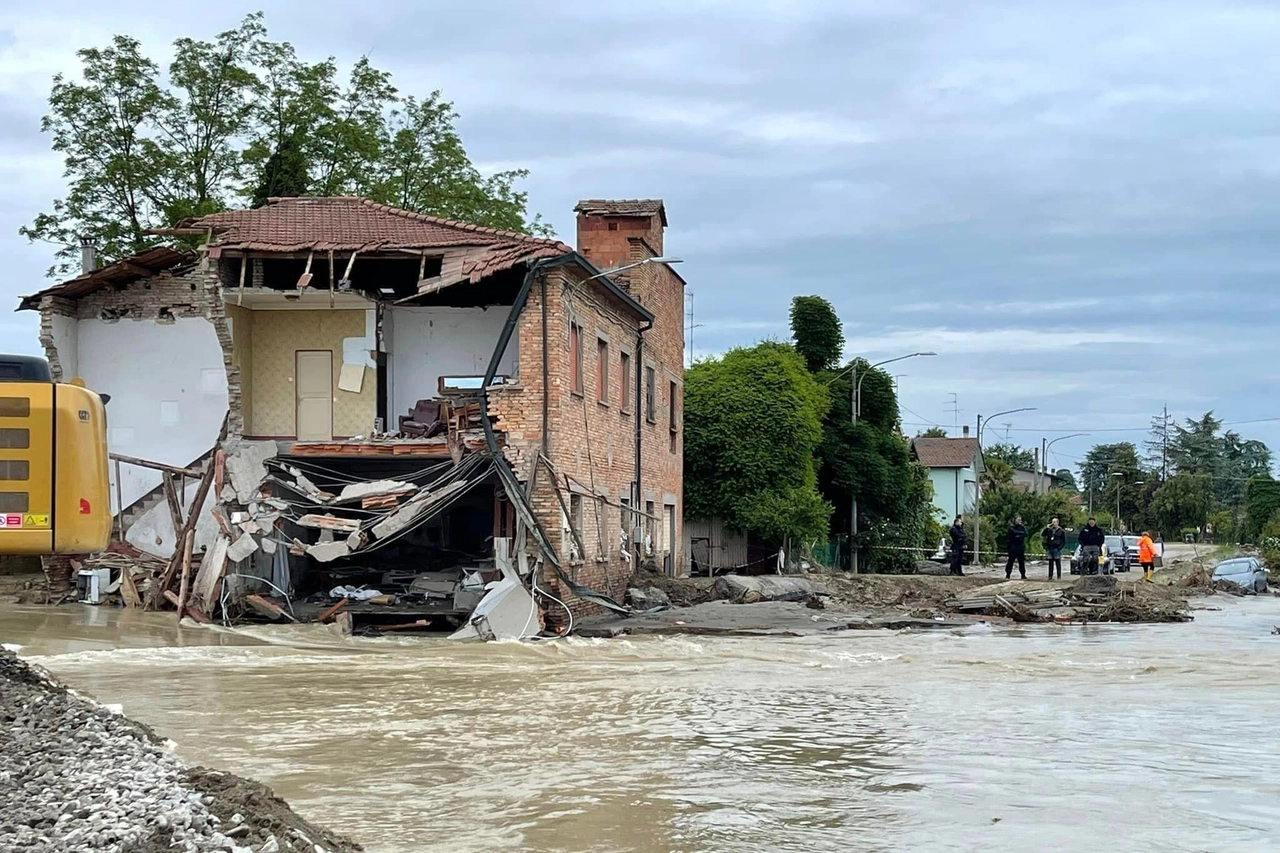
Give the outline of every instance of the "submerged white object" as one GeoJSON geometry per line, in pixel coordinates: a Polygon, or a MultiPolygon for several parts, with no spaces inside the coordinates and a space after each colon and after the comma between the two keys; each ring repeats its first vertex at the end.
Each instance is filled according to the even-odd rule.
{"type": "Polygon", "coordinates": [[[487,640],[520,639],[536,635],[540,629],[536,615],[535,604],[530,593],[517,578],[506,576],[490,585],[488,591],[469,618],[467,623],[451,635],[448,639],[483,639],[487,640]]]}

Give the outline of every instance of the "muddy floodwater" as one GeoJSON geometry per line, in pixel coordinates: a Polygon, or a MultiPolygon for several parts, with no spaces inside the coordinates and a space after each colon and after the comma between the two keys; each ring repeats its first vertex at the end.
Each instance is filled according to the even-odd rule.
{"type": "Polygon", "coordinates": [[[949,851],[994,850],[1255,851],[1280,845],[1280,636],[1280,598],[1218,598],[1189,625],[1057,627],[930,633],[867,632],[799,639],[668,638],[462,645],[423,637],[339,642],[321,631],[261,629],[245,636],[174,627],[171,617],[78,607],[0,610],[0,638],[75,686],[171,736],[183,758],[259,778],[307,816],[381,853],[429,851],[949,851]]]}

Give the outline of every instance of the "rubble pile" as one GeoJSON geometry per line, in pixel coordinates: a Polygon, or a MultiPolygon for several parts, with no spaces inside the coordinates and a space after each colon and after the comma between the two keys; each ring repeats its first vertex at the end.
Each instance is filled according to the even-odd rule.
{"type": "Polygon", "coordinates": [[[1146,583],[1119,583],[1114,576],[1082,576],[1070,586],[1048,586],[1026,581],[1011,581],[975,588],[947,600],[943,606],[955,612],[1009,617],[1016,622],[1033,623],[1127,622],[1134,623],[1184,622],[1192,619],[1185,596],[1170,587],[1146,583]]]}
{"type": "Polygon", "coordinates": [[[159,853],[163,851],[243,853],[318,853],[357,853],[361,846],[307,823],[262,786],[237,777],[189,767],[165,749],[152,731],[64,688],[43,671],[31,666],[7,650],[0,649],[0,828],[0,849],[7,851],[106,851],[110,853],[159,853]],[[252,797],[230,797],[228,788],[254,792],[252,797]],[[228,804],[240,806],[241,812],[226,814],[228,804]]]}

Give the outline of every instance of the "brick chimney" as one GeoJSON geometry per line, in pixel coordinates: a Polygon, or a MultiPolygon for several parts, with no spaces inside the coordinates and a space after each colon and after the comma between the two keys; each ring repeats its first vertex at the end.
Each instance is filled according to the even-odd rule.
{"type": "Polygon", "coordinates": [[[963,431],[962,433],[963,437],[969,437],[969,427],[967,424],[963,426],[963,431]]]}
{"type": "Polygon", "coordinates": [[[655,256],[663,255],[663,236],[667,221],[662,199],[605,200],[580,200],[574,209],[577,214],[577,251],[601,270],[624,265],[633,258],[631,240],[642,239],[655,256]]]}

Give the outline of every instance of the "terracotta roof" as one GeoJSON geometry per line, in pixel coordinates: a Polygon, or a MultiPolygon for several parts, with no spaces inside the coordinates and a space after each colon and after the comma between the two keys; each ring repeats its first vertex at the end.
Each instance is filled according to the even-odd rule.
{"type": "Polygon", "coordinates": [[[54,296],[75,300],[112,285],[123,285],[158,274],[163,271],[195,262],[196,256],[193,252],[176,250],[165,246],[157,246],[134,254],[90,272],[21,298],[19,310],[38,310],[43,296],[54,296]]]}
{"type": "Polygon", "coordinates": [[[668,225],[664,203],[661,199],[623,199],[617,200],[595,199],[579,200],[573,211],[589,215],[640,216],[660,216],[663,227],[668,225]]]}
{"type": "Polygon", "coordinates": [[[980,450],[976,438],[933,438],[921,437],[913,440],[912,447],[918,461],[929,468],[969,468],[980,450]]]}
{"type": "Polygon", "coordinates": [[[216,233],[210,247],[264,252],[416,250],[464,246],[551,247],[561,252],[571,251],[570,247],[557,241],[434,217],[385,205],[361,197],[297,197],[270,199],[262,208],[228,211],[204,216],[184,224],[198,228],[212,228],[216,233]]]}

